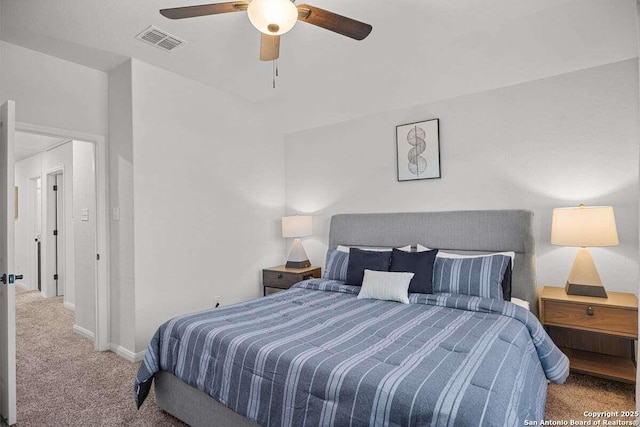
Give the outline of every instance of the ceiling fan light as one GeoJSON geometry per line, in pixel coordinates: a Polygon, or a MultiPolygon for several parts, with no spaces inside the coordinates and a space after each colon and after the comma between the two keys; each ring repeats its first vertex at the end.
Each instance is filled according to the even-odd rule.
{"type": "Polygon", "coordinates": [[[289,0],[252,0],[248,7],[247,12],[249,19],[254,27],[263,33],[270,35],[281,35],[291,30],[297,21],[298,15],[298,11],[294,4],[289,0]]]}

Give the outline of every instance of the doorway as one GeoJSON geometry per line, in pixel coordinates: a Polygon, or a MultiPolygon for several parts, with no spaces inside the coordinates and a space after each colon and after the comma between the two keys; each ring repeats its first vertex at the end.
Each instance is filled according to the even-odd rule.
{"type": "MultiPolygon", "coordinates": [[[[90,258],[95,271],[94,304],[94,349],[100,351],[109,350],[108,330],[109,320],[108,304],[109,294],[109,258],[108,241],[109,237],[108,228],[108,217],[107,188],[108,184],[106,140],[105,136],[25,123],[15,122],[15,130],[37,135],[83,141],[87,142],[95,159],[93,170],[94,181],[90,184],[95,188],[95,207],[94,212],[80,213],[80,221],[84,221],[85,229],[88,224],[95,224],[96,231],[93,251],[83,255],[90,258]],[[89,221],[83,220],[88,217],[89,221]]],[[[46,246],[44,241],[46,232],[42,231],[42,248],[44,252],[46,246]]],[[[67,280],[66,294],[72,288],[67,280]]],[[[43,289],[45,284],[44,277],[45,271],[43,271],[43,289]]],[[[67,246],[67,251],[72,250],[67,246]]],[[[43,194],[47,193],[43,189],[43,194]]]]}
{"type": "MultiPolygon", "coordinates": [[[[107,168],[107,152],[105,136],[25,123],[15,122],[15,130],[37,135],[85,141],[91,144],[95,160],[93,173],[95,180],[92,184],[95,189],[96,199],[94,212],[89,212],[89,218],[93,213],[96,229],[95,251],[86,255],[91,257],[95,266],[96,278],[95,282],[94,299],[95,315],[94,348],[99,351],[109,350],[109,338],[108,334],[109,320],[109,232],[107,194],[108,179],[107,168]]],[[[67,294],[70,288],[67,282],[67,294]]],[[[42,249],[46,246],[42,241],[42,249]]]]}
{"type": "Polygon", "coordinates": [[[16,218],[16,267],[24,276],[23,287],[29,290],[40,290],[42,297],[60,297],[65,307],[74,311],[73,331],[94,341],[97,322],[98,240],[98,219],[96,177],[96,143],[92,142],[21,131],[16,131],[16,186],[27,189],[33,197],[24,197],[20,218],[16,218]],[[20,154],[26,146],[32,151],[20,154]]]}
{"type": "MultiPolygon", "coordinates": [[[[95,244],[97,251],[92,254],[98,260],[95,287],[95,333],[94,348],[99,351],[108,350],[108,274],[109,268],[107,206],[107,186],[108,182],[106,142],[104,136],[15,122],[15,102],[10,100],[0,107],[0,162],[4,161],[6,170],[4,185],[0,185],[0,198],[6,209],[1,209],[0,217],[4,215],[2,222],[8,224],[0,232],[6,231],[5,239],[0,238],[4,245],[0,250],[0,267],[6,272],[8,281],[20,278],[13,275],[15,271],[14,254],[14,225],[19,216],[18,206],[10,217],[8,206],[13,206],[16,201],[24,200],[25,188],[14,187],[15,131],[22,131],[47,136],[60,136],[72,139],[77,138],[94,144],[95,161],[94,168],[97,208],[94,213],[97,225],[97,238],[95,244]]],[[[15,286],[0,286],[0,315],[8,321],[0,323],[0,416],[8,418],[10,424],[15,423],[16,409],[15,318],[15,286]]]]}

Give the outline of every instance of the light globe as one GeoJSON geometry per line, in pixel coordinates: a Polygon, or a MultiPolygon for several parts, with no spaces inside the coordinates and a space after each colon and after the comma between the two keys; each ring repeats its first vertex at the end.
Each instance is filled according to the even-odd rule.
{"type": "Polygon", "coordinates": [[[248,7],[247,12],[249,18],[253,26],[264,34],[273,35],[281,35],[291,30],[297,21],[298,15],[298,11],[294,4],[289,0],[252,0],[248,7]]]}

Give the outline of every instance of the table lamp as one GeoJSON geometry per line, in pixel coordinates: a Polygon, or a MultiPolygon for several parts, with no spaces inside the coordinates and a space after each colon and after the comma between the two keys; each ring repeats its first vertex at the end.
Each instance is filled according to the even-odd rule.
{"type": "Polygon", "coordinates": [[[588,247],[614,246],[619,244],[613,208],[609,206],[585,206],[581,204],[578,208],[557,208],[553,210],[551,233],[551,243],[554,245],[578,247],[579,248],[565,287],[567,294],[608,298],[588,247]]]}
{"type": "Polygon", "coordinates": [[[288,216],[282,217],[282,236],[286,238],[295,238],[287,259],[286,266],[288,268],[305,268],[310,266],[311,264],[301,242],[300,237],[312,236],[312,216],[288,216]]]}

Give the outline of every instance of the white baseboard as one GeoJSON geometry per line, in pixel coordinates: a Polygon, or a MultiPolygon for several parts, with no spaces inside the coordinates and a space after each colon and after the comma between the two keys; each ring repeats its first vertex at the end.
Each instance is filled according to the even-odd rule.
{"type": "Polygon", "coordinates": [[[75,304],[73,304],[69,302],[65,301],[63,304],[64,307],[73,311],[75,311],[75,304]]]}
{"type": "Polygon", "coordinates": [[[94,333],[74,324],[73,327],[73,331],[78,334],[93,341],[94,339],[94,333]]]}
{"type": "Polygon", "coordinates": [[[146,354],[146,350],[141,352],[135,353],[121,346],[119,346],[113,343],[109,343],[109,348],[112,352],[127,360],[131,362],[137,362],[142,360],[146,354]]]}

